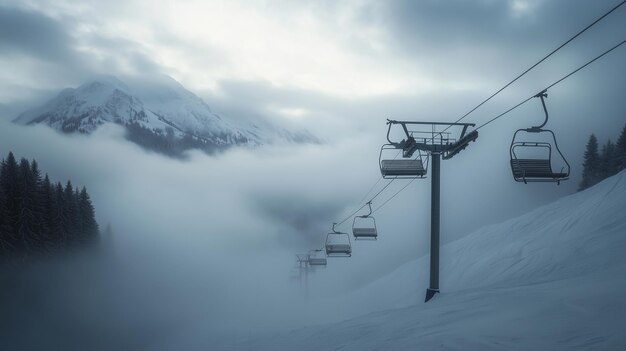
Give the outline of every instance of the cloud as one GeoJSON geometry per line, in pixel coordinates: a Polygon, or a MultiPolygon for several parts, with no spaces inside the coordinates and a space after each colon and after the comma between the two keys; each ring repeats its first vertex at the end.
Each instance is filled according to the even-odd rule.
{"type": "Polygon", "coordinates": [[[72,50],[72,45],[73,39],[66,33],[65,28],[60,25],[57,21],[40,13],[32,11],[28,11],[20,9],[0,6],[0,54],[5,54],[14,50],[19,52],[38,57],[41,59],[56,61],[72,60],[68,64],[73,61],[72,50]]]}
{"type": "MultiPolygon", "coordinates": [[[[508,76],[512,78],[617,4],[562,1],[538,1],[481,1],[477,2],[455,1],[440,2],[436,1],[395,1],[366,17],[365,21],[374,22],[384,31],[390,54],[414,61],[412,67],[419,67],[421,72],[440,80],[448,80],[475,90],[504,84],[508,76]],[[471,86],[471,82],[477,80],[487,84],[471,86]]],[[[602,47],[620,40],[615,34],[624,31],[623,9],[619,9],[556,55],[538,69],[543,72],[552,72],[555,68],[566,64],[573,58],[584,57],[602,47]]]]}
{"type": "MultiPolygon", "coordinates": [[[[110,346],[121,338],[115,328],[135,330],[141,324],[149,331],[175,321],[189,329],[202,324],[208,333],[227,328],[241,328],[244,320],[249,328],[262,328],[292,323],[303,310],[297,288],[287,282],[295,252],[305,252],[313,246],[320,246],[329,221],[347,205],[347,200],[356,187],[371,179],[353,180],[333,184],[334,174],[316,172],[321,165],[339,171],[345,162],[330,147],[318,145],[233,150],[217,157],[210,157],[201,153],[191,153],[189,161],[179,161],[146,152],[124,140],[122,128],[107,125],[91,137],[62,135],[42,126],[26,127],[0,122],[0,150],[13,150],[18,157],[35,158],[54,181],[71,179],[75,185],[85,185],[92,196],[100,225],[113,224],[115,255],[103,262],[104,267],[81,260],[60,263],[48,272],[59,279],[60,285],[34,288],[33,294],[47,291],[40,303],[47,311],[42,330],[63,322],[81,330],[87,340],[100,340],[102,336],[92,335],[97,330],[113,338],[102,343],[110,346]],[[309,184],[305,190],[300,186],[303,181],[309,184]],[[68,289],[76,294],[62,294],[68,289]],[[128,308],[136,312],[127,316],[128,308]],[[268,321],[269,313],[277,316],[268,321]],[[257,305],[259,298],[266,303],[257,305]],[[89,323],[98,320],[96,327],[89,323]]],[[[40,311],[28,305],[17,311],[26,322],[40,311]]],[[[350,281],[329,287],[328,293],[347,286],[350,281]]],[[[59,330],[62,339],[67,338],[66,330],[59,330]]]]}
{"type": "MultiPolygon", "coordinates": [[[[394,2],[354,1],[334,3],[294,4],[287,2],[204,2],[172,3],[166,0],[149,4],[141,1],[77,4],[63,1],[53,3],[34,1],[4,6],[4,11],[21,14],[33,28],[29,33],[49,27],[48,44],[41,46],[10,38],[6,50],[29,55],[30,60],[0,59],[0,63],[14,67],[15,73],[4,72],[4,87],[0,87],[0,99],[5,105],[30,94],[11,94],[17,84],[22,90],[74,86],[91,74],[169,74],[193,91],[205,96],[218,96],[235,83],[241,91],[246,84],[249,95],[231,98],[240,101],[254,94],[282,94],[278,103],[264,102],[245,115],[278,114],[286,109],[306,109],[314,117],[315,111],[297,103],[299,96],[307,95],[308,104],[324,104],[331,100],[354,104],[387,99],[454,96],[482,96],[492,92],[609,8],[611,4],[554,1],[466,2],[394,2]],[[50,66],[37,51],[58,48],[56,55],[67,55],[68,61],[50,66]],[[18,50],[15,45],[26,46],[18,50]]],[[[512,87],[534,88],[532,83],[547,81],[560,69],[613,43],[623,30],[623,21],[619,21],[620,9],[537,69],[538,75],[529,75],[512,87]]],[[[14,31],[21,26],[10,20],[7,29],[14,31]]]]}
{"type": "Polygon", "coordinates": [[[91,76],[105,74],[157,74],[163,70],[147,53],[142,44],[125,39],[123,36],[110,36],[93,28],[82,19],[66,13],[61,15],[42,6],[27,4],[11,5],[0,5],[0,66],[7,68],[0,71],[0,100],[4,105],[2,110],[13,114],[21,112],[26,106],[39,103],[65,87],[78,85],[91,76]]]}

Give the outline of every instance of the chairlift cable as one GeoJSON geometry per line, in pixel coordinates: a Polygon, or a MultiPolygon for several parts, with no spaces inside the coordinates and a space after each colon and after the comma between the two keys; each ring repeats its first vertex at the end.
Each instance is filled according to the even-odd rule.
{"type": "Polygon", "coordinates": [[[396,180],[396,178],[394,178],[390,180],[385,187],[384,187],[375,195],[367,202],[370,203],[374,201],[384,190],[396,180]]]}
{"type": "MultiPolygon", "coordinates": [[[[565,46],[589,29],[602,20],[610,14],[616,10],[626,2],[626,0],[624,0],[590,24],[545,56],[527,69],[512,80],[476,106],[466,113],[461,117],[454,122],[457,123],[479,108],[483,105],[526,74],[550,57],[565,46]]],[[[440,134],[444,132],[450,128],[448,125],[440,134]]]]}
{"type": "MultiPolygon", "coordinates": [[[[626,40],[625,40],[607,50],[573,71],[551,84],[543,90],[547,90],[553,87],[574,74],[578,72],[592,63],[609,53],[625,43],[626,43],[626,40]]],[[[491,123],[497,119],[505,115],[510,112],[534,98],[538,94],[533,94],[533,95],[507,110],[488,121],[477,127],[476,130],[480,129],[491,123]]],[[[372,211],[372,215],[381,209],[394,198],[413,182],[416,179],[412,179],[389,198],[382,203],[382,204],[372,211]]]]}
{"type": "MultiPolygon", "coordinates": [[[[366,200],[368,196],[376,187],[380,181],[384,179],[384,178],[385,177],[379,176],[378,180],[372,186],[364,196],[356,203],[361,203],[366,200]]],[[[355,213],[357,212],[364,207],[368,203],[364,203],[366,204],[364,205],[354,212],[355,213]]],[[[394,158],[395,159],[400,155],[401,151],[398,151],[398,152],[394,158]]],[[[374,200],[378,195],[377,193],[372,199],[371,197],[370,202],[374,200]]],[[[388,186],[386,184],[385,188],[388,186]]]]}
{"type": "Polygon", "coordinates": [[[408,182],[401,188],[389,198],[382,203],[382,204],[372,211],[372,214],[376,213],[379,210],[383,207],[394,198],[401,192],[406,188],[414,181],[418,178],[413,178],[408,182]]]}
{"type": "MultiPolygon", "coordinates": [[[[592,63],[609,53],[625,43],[626,43],[626,40],[624,40],[619,43],[604,52],[573,71],[554,82],[541,91],[546,91],[551,88],[560,83],[574,74],[578,72],[592,63]]],[[[477,127],[475,130],[478,130],[482,128],[496,120],[512,111],[522,105],[534,98],[538,94],[533,94],[533,95],[514,106],[477,127]]]]}
{"type": "Polygon", "coordinates": [[[350,214],[341,221],[337,222],[335,222],[335,226],[339,226],[346,222],[347,220],[351,218],[362,209],[366,206],[367,206],[367,202],[366,204],[364,204],[356,210],[350,214]]]}
{"type": "Polygon", "coordinates": [[[380,182],[383,178],[382,176],[378,178],[378,179],[368,191],[357,203],[361,203],[366,200],[369,195],[375,188],[380,182]]]}
{"type": "Polygon", "coordinates": [[[385,189],[391,185],[395,179],[393,179],[390,181],[367,202],[360,207],[342,220],[343,221],[337,222],[336,221],[336,226],[339,227],[340,226],[355,215],[362,209],[365,207],[380,195],[385,189]]]}
{"type": "Polygon", "coordinates": [[[590,61],[581,66],[567,75],[563,77],[544,89],[545,90],[547,90],[558,84],[589,65],[604,56],[625,43],[626,43],[626,39],[611,48],[601,54],[590,61]]]}
{"type": "MultiPolygon", "coordinates": [[[[366,202],[360,207],[354,211],[348,216],[341,221],[337,222],[337,226],[340,226],[366,206],[369,204],[366,202]]],[[[365,199],[366,200],[368,196],[376,187],[380,181],[384,179],[381,175],[376,182],[374,184],[363,197],[360,201],[356,202],[358,203],[362,203],[365,199]]],[[[372,202],[396,179],[392,179],[375,195],[367,202],[372,202]]],[[[395,159],[399,156],[401,151],[399,151],[394,158],[395,159]]]]}
{"type": "MultiPolygon", "coordinates": [[[[581,30],[555,49],[549,53],[505,85],[462,116],[453,123],[459,122],[479,108],[501,92],[561,49],[623,5],[626,1],[624,0],[581,30]]],[[[605,55],[612,51],[626,42],[625,40],[606,51],[592,60],[553,83],[544,90],[551,88],[605,55]]],[[[478,130],[510,112],[529,101],[535,96],[533,95],[504,112],[476,128],[478,130]]],[[[373,211],[373,213],[379,210],[396,196],[410,184],[415,180],[413,179],[402,188],[373,211]]],[[[353,212],[343,220],[337,223],[338,226],[344,223],[367,205],[366,203],[353,212]]],[[[395,179],[390,180],[370,201],[372,201],[378,197],[395,179]]],[[[380,177],[363,198],[364,200],[370,194],[383,177],[380,177]]],[[[449,126],[437,134],[441,134],[450,128],[449,126]]]]}

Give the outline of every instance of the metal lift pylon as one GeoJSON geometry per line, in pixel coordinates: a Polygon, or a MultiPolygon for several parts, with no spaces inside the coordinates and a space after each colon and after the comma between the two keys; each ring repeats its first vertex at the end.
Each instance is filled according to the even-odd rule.
{"type": "Polygon", "coordinates": [[[431,157],[431,227],[430,250],[430,277],[429,286],[426,291],[425,302],[429,302],[439,291],[439,270],[440,230],[440,184],[441,160],[449,160],[467,147],[470,142],[475,141],[478,136],[477,129],[468,133],[467,129],[476,125],[472,123],[423,122],[387,120],[389,125],[397,124],[401,125],[407,139],[397,144],[402,145],[403,157],[411,157],[416,150],[426,151],[431,157]],[[444,132],[453,127],[458,127],[462,128],[458,139],[450,139],[450,133],[444,132]],[[414,126],[421,127],[430,126],[430,131],[418,130],[412,131],[408,129],[414,126]],[[442,127],[446,127],[442,132],[436,129],[442,127]]]}
{"type": "Polygon", "coordinates": [[[297,254],[296,257],[297,262],[298,262],[300,274],[300,279],[301,289],[302,287],[302,278],[304,278],[304,286],[305,296],[308,297],[308,280],[309,262],[309,258],[308,254],[297,254]]]}

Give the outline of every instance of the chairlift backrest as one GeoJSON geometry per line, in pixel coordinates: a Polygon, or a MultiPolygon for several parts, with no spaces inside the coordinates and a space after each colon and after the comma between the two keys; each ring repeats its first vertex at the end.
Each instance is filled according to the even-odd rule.
{"type": "Polygon", "coordinates": [[[554,132],[548,129],[542,129],[547,123],[549,116],[544,99],[547,95],[545,90],[534,97],[540,97],[545,114],[545,121],[540,125],[525,129],[518,129],[514,134],[510,148],[511,169],[515,181],[527,183],[530,182],[558,182],[568,179],[570,172],[570,167],[568,162],[563,155],[558,146],[554,132]],[[554,161],[553,154],[558,157],[556,162],[560,162],[560,168],[554,168],[553,161],[554,161]],[[538,140],[537,137],[542,134],[549,136],[550,140],[538,140]],[[527,136],[534,135],[536,137],[532,140],[527,136]],[[538,153],[543,150],[543,154],[538,153]],[[556,153],[552,153],[555,149],[556,153]]]}

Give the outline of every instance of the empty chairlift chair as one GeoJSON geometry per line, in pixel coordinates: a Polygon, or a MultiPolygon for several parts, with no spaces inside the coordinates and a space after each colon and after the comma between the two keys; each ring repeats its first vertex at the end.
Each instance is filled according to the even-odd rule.
{"type": "MultiPolygon", "coordinates": [[[[381,174],[385,179],[394,178],[423,178],[426,174],[426,170],[422,161],[420,158],[384,159],[379,159],[381,174]]],[[[381,158],[383,154],[383,150],[381,150],[381,158]]]]}
{"type": "Polygon", "coordinates": [[[533,127],[526,129],[520,129],[515,132],[511,143],[510,152],[510,160],[512,173],[515,181],[527,183],[530,182],[559,182],[569,178],[570,170],[569,164],[563,155],[558,146],[555,135],[551,130],[546,129],[542,129],[548,121],[548,114],[544,99],[548,95],[543,91],[535,97],[540,97],[545,114],[545,120],[542,125],[533,127]],[[548,136],[548,140],[539,139],[540,136],[548,136]],[[535,141],[530,139],[531,135],[535,137],[535,141]]]}
{"type": "Polygon", "coordinates": [[[387,139],[390,143],[382,145],[379,157],[379,165],[382,177],[386,179],[395,178],[402,178],[406,179],[419,178],[423,178],[427,175],[428,155],[417,149],[415,139],[411,137],[398,143],[392,142],[389,138],[391,124],[389,124],[387,139]],[[417,155],[414,155],[415,151],[417,151],[417,155]],[[397,157],[401,154],[400,158],[397,157]]]}
{"type": "Polygon", "coordinates": [[[351,245],[350,236],[346,233],[336,231],[335,228],[336,223],[333,223],[333,227],[332,232],[328,233],[326,238],[325,245],[326,255],[329,257],[350,257],[352,252],[351,245]]]}
{"type": "Polygon", "coordinates": [[[371,216],[372,212],[371,201],[366,204],[369,206],[369,212],[367,215],[363,215],[354,217],[352,229],[353,235],[355,240],[362,239],[367,239],[376,240],[378,235],[377,230],[375,218],[371,216]]]}
{"type": "Polygon", "coordinates": [[[327,264],[327,260],[326,255],[323,249],[316,249],[309,251],[309,256],[308,261],[309,265],[314,266],[324,266],[324,268],[327,264]]]}

